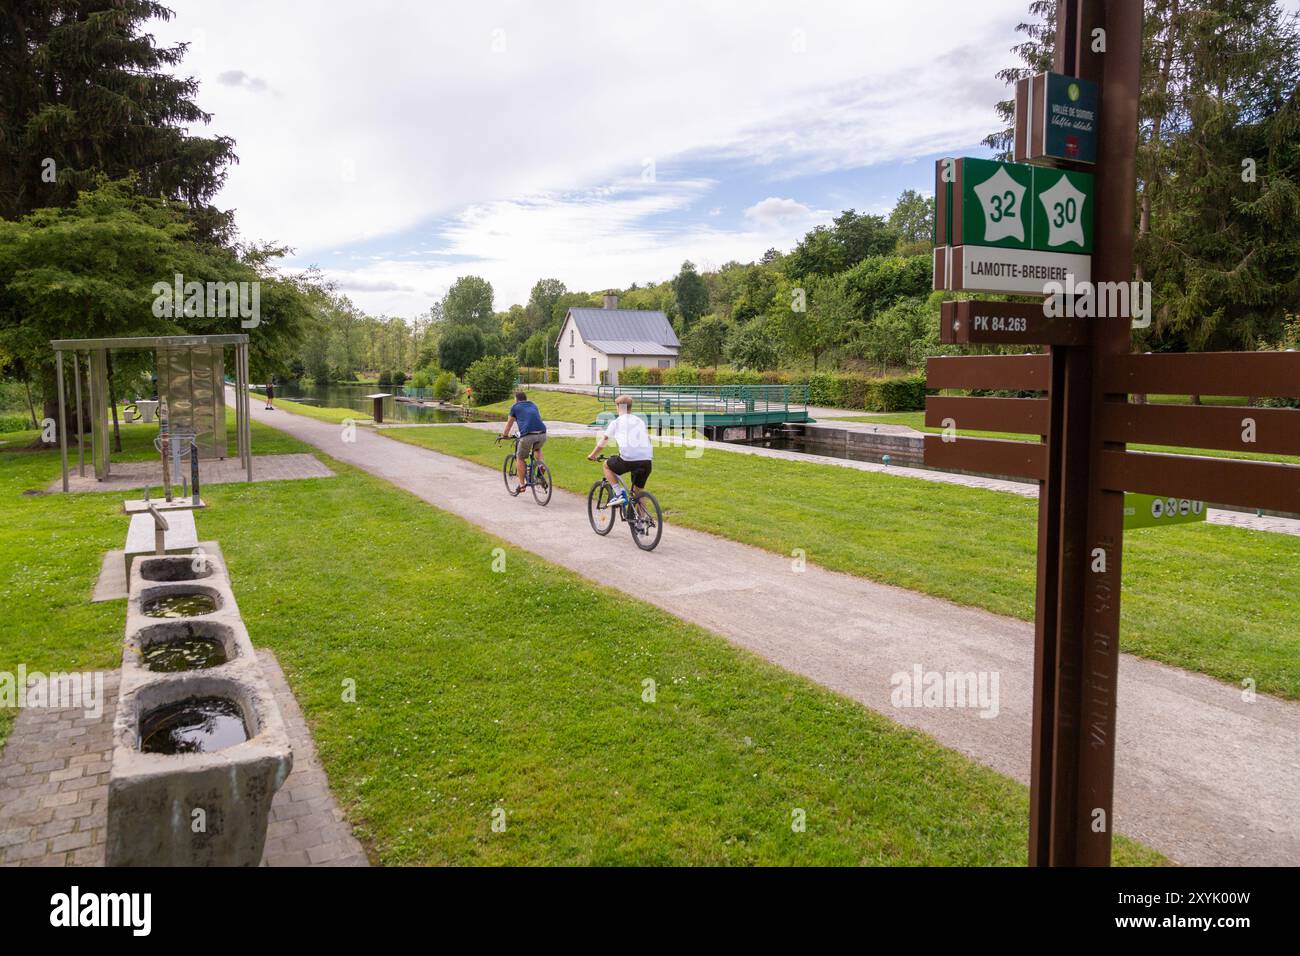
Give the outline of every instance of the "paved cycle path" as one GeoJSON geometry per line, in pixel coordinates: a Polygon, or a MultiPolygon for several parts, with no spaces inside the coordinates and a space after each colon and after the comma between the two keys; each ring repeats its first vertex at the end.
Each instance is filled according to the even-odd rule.
{"type": "MultiPolygon", "coordinates": [[[[513,500],[506,494],[499,471],[386,438],[372,428],[356,428],[354,442],[343,442],[341,427],[279,410],[267,412],[253,402],[253,417],[420,497],[529,552],[693,622],[793,672],[800,673],[1021,782],[1028,783],[1032,682],[1032,624],[817,567],[813,550],[801,572],[793,559],[671,524],[671,504],[662,542],[654,553],[640,553],[622,523],[605,539],[590,532],[584,498],[557,489],[548,508],[538,508],[529,494],[513,500]],[[922,672],[986,672],[999,677],[997,716],[982,716],[979,708],[895,707],[891,700],[894,674],[912,675],[918,666],[922,672]]],[[[1117,830],[1148,844],[1180,864],[1296,865],[1300,858],[1300,705],[1259,695],[1247,703],[1238,687],[1124,654],[1120,660],[1115,815],[1117,830]]]]}

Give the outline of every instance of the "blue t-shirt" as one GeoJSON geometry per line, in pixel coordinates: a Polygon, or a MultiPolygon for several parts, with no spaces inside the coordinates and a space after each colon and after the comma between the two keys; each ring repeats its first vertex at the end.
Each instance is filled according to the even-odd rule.
{"type": "Polygon", "coordinates": [[[531,433],[546,433],[546,427],[536,405],[530,401],[517,402],[510,408],[509,416],[514,418],[518,426],[519,434],[524,435],[531,433]]]}

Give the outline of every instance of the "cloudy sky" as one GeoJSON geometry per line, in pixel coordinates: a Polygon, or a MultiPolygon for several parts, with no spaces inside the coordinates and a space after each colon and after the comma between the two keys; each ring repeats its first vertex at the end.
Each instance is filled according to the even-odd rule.
{"type": "Polygon", "coordinates": [[[771,245],[786,250],[807,230],[848,208],[885,213],[906,187],[932,192],[933,160],[947,154],[985,155],[978,141],[998,124],[992,105],[1005,92],[993,74],[1007,64],[1028,0],[620,2],[445,0],[168,0],[177,17],[150,27],[161,42],[190,41],[183,72],[200,80],[199,104],[215,116],[208,131],[235,137],[239,158],[217,203],[236,210],[242,238],[292,245],[295,265],[316,264],[367,312],[408,316],[424,312],[458,275],[479,274],[493,282],[498,310],[525,299],[535,279],[553,276],[582,291],[663,280],[688,258],[702,267],[755,259],[771,245]]]}

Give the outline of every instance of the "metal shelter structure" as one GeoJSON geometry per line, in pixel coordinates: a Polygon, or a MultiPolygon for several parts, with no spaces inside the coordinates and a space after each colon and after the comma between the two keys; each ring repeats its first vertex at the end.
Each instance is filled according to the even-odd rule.
{"type": "Polygon", "coordinates": [[[78,474],[85,476],[85,444],[82,431],[82,365],[84,360],[91,422],[91,463],[96,478],[101,481],[110,476],[109,425],[108,353],[112,350],[149,350],[155,353],[160,405],[160,431],[185,433],[193,440],[201,458],[226,458],[227,452],[225,417],[225,349],[233,346],[237,455],[251,482],[252,464],[249,394],[249,336],[245,334],[213,334],[52,340],[56,361],[56,381],[59,404],[58,433],[61,457],[63,492],[69,491],[64,355],[71,352],[78,442],[78,474]]]}

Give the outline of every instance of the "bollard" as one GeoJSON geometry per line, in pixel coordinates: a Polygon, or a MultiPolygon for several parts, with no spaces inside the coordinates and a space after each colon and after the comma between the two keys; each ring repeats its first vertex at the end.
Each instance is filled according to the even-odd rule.
{"type": "Polygon", "coordinates": [[[199,499],[199,480],[198,447],[196,441],[191,441],[190,447],[191,467],[190,493],[192,497],[191,503],[197,507],[199,499]]]}

